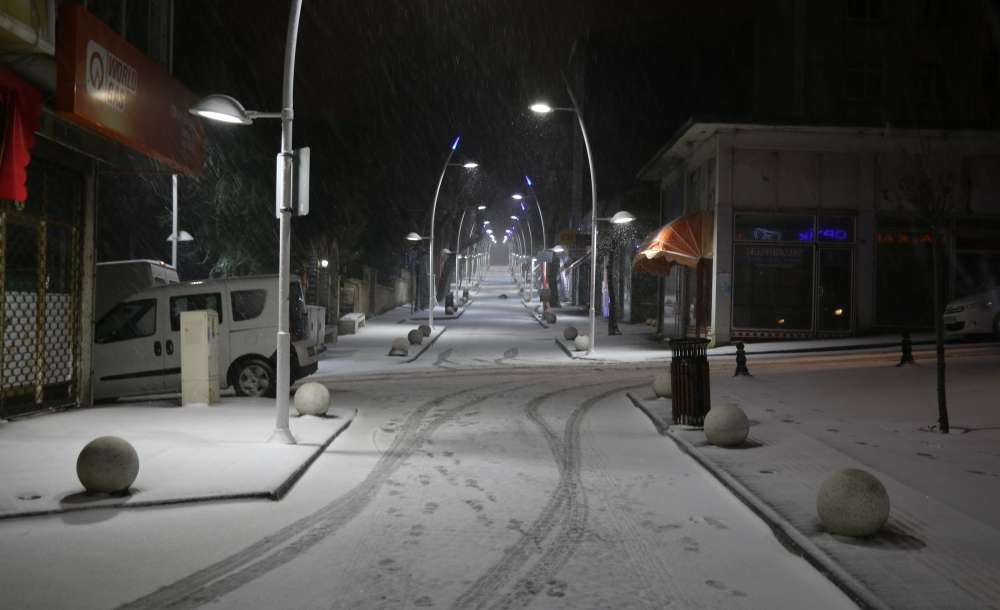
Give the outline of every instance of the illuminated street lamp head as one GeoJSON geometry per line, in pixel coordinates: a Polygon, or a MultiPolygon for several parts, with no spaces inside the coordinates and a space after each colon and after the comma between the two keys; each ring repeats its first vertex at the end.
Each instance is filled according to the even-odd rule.
{"type": "Polygon", "coordinates": [[[454,254],[454,252],[447,248],[445,248],[441,250],[441,253],[444,255],[450,255],[454,254]]]}
{"type": "Polygon", "coordinates": [[[515,221],[519,220],[517,219],[519,218],[515,215],[511,215],[510,218],[515,221]]]}
{"type": "Polygon", "coordinates": [[[553,252],[557,253],[561,253],[565,251],[564,247],[560,245],[555,245],[552,249],[553,252]]]}
{"type": "Polygon", "coordinates": [[[423,238],[418,234],[414,232],[409,232],[411,233],[407,234],[405,239],[409,241],[414,242],[421,241],[423,238]]]}
{"type": "Polygon", "coordinates": [[[552,112],[552,107],[545,103],[540,102],[534,104],[530,106],[530,110],[538,114],[546,114],[552,112]]]}
{"type": "Polygon", "coordinates": [[[492,235],[493,234],[493,230],[491,229],[487,229],[486,232],[488,235],[492,235]]]}
{"type": "Polygon", "coordinates": [[[319,266],[322,268],[328,268],[329,266],[329,260],[327,259],[321,259],[319,262],[319,266]]]}
{"type": "Polygon", "coordinates": [[[520,193],[516,193],[512,195],[511,198],[515,200],[521,200],[524,198],[523,197],[520,193]]]}
{"type": "Polygon", "coordinates": [[[491,221],[487,220],[483,222],[483,225],[486,226],[491,224],[491,221]]]}
{"type": "Polygon", "coordinates": [[[533,187],[533,184],[530,178],[526,175],[524,176],[526,181],[526,182],[529,187],[533,187]]]}
{"type": "Polygon", "coordinates": [[[463,167],[467,169],[474,169],[478,167],[478,163],[471,161],[470,161],[463,164],[463,167]]]}
{"type": "Polygon", "coordinates": [[[248,125],[253,122],[246,110],[239,101],[229,95],[213,94],[201,99],[188,110],[191,114],[215,121],[236,124],[248,125]]]}
{"type": "Polygon", "coordinates": [[[610,222],[614,224],[626,224],[631,222],[635,220],[635,216],[626,211],[619,211],[611,217],[610,222]]]}
{"type": "Polygon", "coordinates": [[[479,204],[481,205],[477,206],[477,210],[482,211],[487,209],[487,206],[483,204],[479,204]]]}

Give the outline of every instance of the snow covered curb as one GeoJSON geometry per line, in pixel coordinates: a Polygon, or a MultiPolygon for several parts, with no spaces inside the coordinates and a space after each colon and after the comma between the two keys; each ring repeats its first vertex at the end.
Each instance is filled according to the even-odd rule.
{"type": "Polygon", "coordinates": [[[527,302],[522,299],[521,303],[523,307],[527,310],[529,314],[541,327],[546,329],[550,327],[538,314],[536,314],[533,307],[529,306],[528,302],[527,302]]]}
{"type": "Polygon", "coordinates": [[[0,488],[0,520],[92,509],[117,509],[240,499],[281,499],[356,416],[355,408],[333,408],[326,417],[294,417],[291,424],[298,445],[269,444],[266,439],[273,426],[273,399],[232,399],[215,406],[155,407],[145,405],[83,409],[23,420],[0,427],[0,488]],[[87,496],[75,475],[75,461],[80,448],[93,438],[106,434],[121,436],[133,444],[140,456],[140,472],[128,496],[87,496]]]}
{"type": "Polygon", "coordinates": [[[768,525],[785,547],[806,559],[862,608],[888,610],[889,606],[883,602],[863,584],[841,567],[806,536],[725,470],[707,457],[686,439],[671,430],[671,421],[662,417],[662,410],[649,405],[631,393],[626,396],[650,419],[659,434],[670,437],[679,448],[701,465],[768,525]]]}
{"type": "MultiPolygon", "coordinates": [[[[461,317],[469,306],[475,301],[472,298],[460,307],[456,308],[456,312],[450,315],[446,314],[440,314],[435,313],[434,318],[435,321],[440,320],[455,320],[461,317]]],[[[411,316],[408,321],[405,319],[398,322],[400,324],[408,322],[406,321],[415,322],[427,321],[428,316],[426,314],[422,316],[411,316]]]]}

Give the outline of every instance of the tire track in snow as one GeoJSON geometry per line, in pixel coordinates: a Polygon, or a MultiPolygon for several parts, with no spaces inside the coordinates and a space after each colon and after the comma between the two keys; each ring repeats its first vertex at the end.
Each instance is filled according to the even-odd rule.
{"type": "MultiPolygon", "coordinates": [[[[542,432],[560,472],[560,482],[544,508],[519,541],[505,551],[503,556],[459,597],[453,606],[457,608],[507,608],[513,605],[523,605],[540,592],[569,559],[586,530],[588,507],[580,476],[580,425],[588,410],[605,398],[643,384],[630,383],[604,392],[588,399],[573,411],[566,423],[562,438],[555,432],[538,412],[539,407],[550,398],[566,390],[562,389],[535,397],[525,405],[525,414],[542,432]],[[541,555],[516,582],[512,590],[491,604],[498,592],[540,553],[541,555]],[[557,529],[555,537],[546,542],[557,529]]],[[[605,385],[601,383],[571,386],[573,390],[605,385]]]]}
{"type": "Polygon", "coordinates": [[[317,511],[298,520],[263,538],[234,554],[156,591],[118,607],[130,610],[149,610],[163,608],[193,608],[210,602],[289,562],[357,516],[370,502],[388,479],[430,436],[436,429],[465,409],[478,404],[491,397],[529,387],[540,381],[536,380],[487,392],[482,390],[513,384],[508,381],[443,394],[421,404],[406,418],[394,440],[364,480],[346,493],[317,511]],[[431,411],[464,394],[474,394],[473,398],[426,418],[431,411]]]}

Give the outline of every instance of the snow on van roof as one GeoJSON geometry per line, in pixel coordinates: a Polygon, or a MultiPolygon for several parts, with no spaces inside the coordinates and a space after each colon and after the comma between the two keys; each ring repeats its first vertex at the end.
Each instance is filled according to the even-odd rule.
{"type": "Polygon", "coordinates": [[[164,262],[150,259],[127,259],[129,260],[107,261],[98,262],[97,265],[101,266],[122,265],[143,263],[150,264],[167,268],[174,269],[174,267],[164,262]]]}

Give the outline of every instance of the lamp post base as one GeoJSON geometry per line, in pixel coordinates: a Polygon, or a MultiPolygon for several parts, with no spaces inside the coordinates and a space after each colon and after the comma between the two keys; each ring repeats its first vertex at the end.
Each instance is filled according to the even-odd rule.
{"type": "Polygon", "coordinates": [[[268,440],[268,443],[293,445],[298,443],[288,428],[276,428],[272,433],[268,440]]]}

